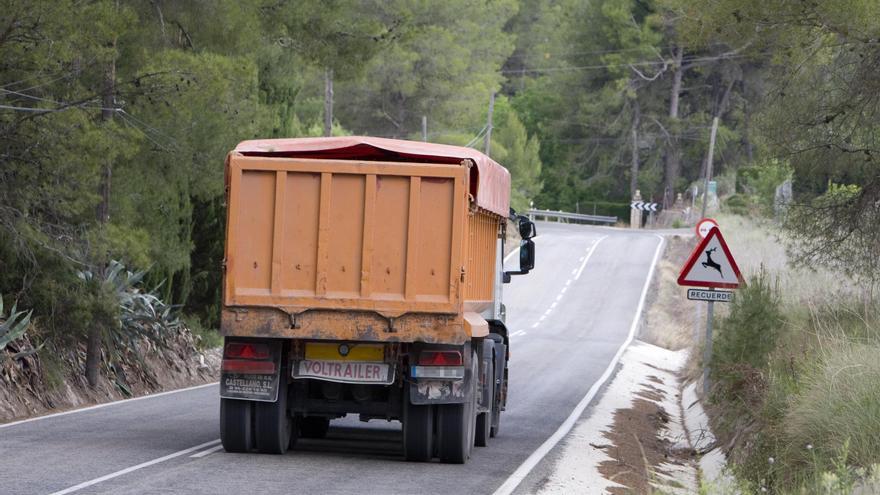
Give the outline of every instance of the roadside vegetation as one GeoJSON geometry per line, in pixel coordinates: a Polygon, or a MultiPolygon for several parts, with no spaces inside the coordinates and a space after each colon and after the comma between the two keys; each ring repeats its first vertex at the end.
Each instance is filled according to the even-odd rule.
{"type": "Polygon", "coordinates": [[[786,254],[785,247],[792,240],[776,221],[768,218],[751,218],[725,213],[717,218],[746,276],[747,285],[737,291],[737,298],[717,320],[717,335],[713,351],[711,401],[716,433],[729,455],[729,464],[747,493],[854,493],[857,487],[880,490],[880,364],[880,313],[877,309],[875,287],[869,282],[856,280],[835,270],[806,266],[786,254]]]}
{"type": "Polygon", "coordinates": [[[670,0],[326,1],[5,0],[0,11],[0,293],[8,311],[0,317],[0,365],[6,369],[0,393],[12,382],[54,390],[83,378],[92,387],[122,382],[126,367],[176,339],[199,351],[217,345],[225,219],[223,159],[243,139],[358,134],[449,143],[485,149],[512,171],[513,205],[627,216],[633,192],[672,208],[678,193],[689,205],[711,167],[724,203],[721,224],[751,281],[719,323],[715,399],[737,471],[751,491],[808,492],[834,476],[847,486],[879,460],[876,380],[878,249],[880,241],[880,3],[875,0],[784,1],[780,0],[670,0]],[[494,115],[489,126],[488,105],[494,93],[494,115]]]}

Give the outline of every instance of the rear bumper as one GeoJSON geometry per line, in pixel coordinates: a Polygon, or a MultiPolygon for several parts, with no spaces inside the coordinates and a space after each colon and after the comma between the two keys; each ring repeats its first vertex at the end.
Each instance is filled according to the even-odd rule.
{"type": "Polygon", "coordinates": [[[221,334],[227,336],[370,342],[417,342],[461,345],[471,340],[461,315],[414,313],[390,319],[373,312],[312,310],[292,315],[277,308],[255,307],[223,308],[221,316],[221,334]]]}

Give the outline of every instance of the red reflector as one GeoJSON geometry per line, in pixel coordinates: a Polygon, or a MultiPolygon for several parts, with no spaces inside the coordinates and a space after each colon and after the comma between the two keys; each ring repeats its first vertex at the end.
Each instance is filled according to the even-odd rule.
{"type": "Polygon", "coordinates": [[[264,360],[270,358],[270,353],[269,346],[264,344],[250,343],[228,343],[225,348],[224,357],[229,358],[253,359],[264,360]]]}
{"type": "Polygon", "coordinates": [[[419,365],[426,366],[460,366],[463,364],[462,359],[462,354],[458,351],[424,351],[420,353],[419,360],[419,365]]]}
{"type": "Polygon", "coordinates": [[[275,374],[275,364],[270,361],[255,361],[235,359],[223,359],[221,365],[221,371],[246,374],[275,374]]]}

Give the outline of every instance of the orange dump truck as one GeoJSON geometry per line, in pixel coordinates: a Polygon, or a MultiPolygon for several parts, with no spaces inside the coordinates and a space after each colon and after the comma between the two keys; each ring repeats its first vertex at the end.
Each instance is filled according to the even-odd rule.
{"type": "Polygon", "coordinates": [[[355,413],[363,419],[401,420],[405,458],[416,461],[466,462],[474,445],[483,446],[498,432],[500,415],[506,406],[508,339],[500,290],[511,274],[526,274],[534,265],[534,225],[524,217],[512,215],[509,207],[510,175],[502,166],[473,149],[427,143],[360,137],[245,141],[227,156],[226,177],[228,208],[221,331],[225,338],[220,387],[222,444],[228,452],[284,453],[298,437],[317,438],[326,434],[330,420],[355,413]],[[515,220],[521,238],[519,271],[501,271],[508,218],[515,220]]]}

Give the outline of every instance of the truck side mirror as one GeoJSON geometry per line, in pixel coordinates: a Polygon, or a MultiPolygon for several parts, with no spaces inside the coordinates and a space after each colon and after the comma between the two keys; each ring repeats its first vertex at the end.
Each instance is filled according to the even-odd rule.
{"type": "Polygon", "coordinates": [[[522,275],[527,274],[534,268],[535,260],[535,243],[530,239],[522,239],[520,247],[520,252],[519,256],[520,260],[520,264],[519,271],[507,271],[503,272],[503,283],[510,283],[512,275],[522,275]]]}
{"type": "Polygon", "coordinates": [[[536,234],[536,228],[534,223],[526,217],[522,216],[518,216],[518,224],[520,235],[522,239],[532,239],[536,234]]]}
{"type": "Polygon", "coordinates": [[[524,239],[521,241],[520,252],[520,271],[527,273],[534,268],[535,258],[535,243],[530,239],[524,239]]]}

